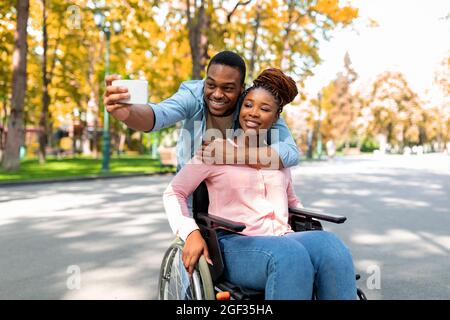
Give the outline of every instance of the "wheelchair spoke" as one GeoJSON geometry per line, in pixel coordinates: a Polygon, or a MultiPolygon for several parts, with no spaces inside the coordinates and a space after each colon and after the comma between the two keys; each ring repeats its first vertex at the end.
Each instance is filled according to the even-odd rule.
{"type": "Polygon", "coordinates": [[[182,250],[178,247],[174,247],[168,256],[163,275],[161,280],[163,289],[161,298],[165,300],[200,300],[204,298],[202,283],[200,274],[195,269],[191,281],[182,261],[182,250]]]}

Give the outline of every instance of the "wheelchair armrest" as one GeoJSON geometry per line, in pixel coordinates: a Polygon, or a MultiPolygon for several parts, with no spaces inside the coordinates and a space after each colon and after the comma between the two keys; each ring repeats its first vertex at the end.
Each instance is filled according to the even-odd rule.
{"type": "Polygon", "coordinates": [[[197,219],[201,222],[210,227],[215,227],[215,226],[224,228],[229,230],[233,232],[239,232],[245,229],[246,226],[243,224],[234,222],[234,221],[219,217],[209,214],[198,212],[197,215],[197,219]]]}
{"type": "Polygon", "coordinates": [[[299,215],[303,217],[309,218],[313,218],[326,221],[335,223],[340,224],[346,221],[347,218],[343,216],[334,215],[326,213],[323,213],[315,210],[304,208],[289,208],[289,214],[292,215],[299,215]]]}

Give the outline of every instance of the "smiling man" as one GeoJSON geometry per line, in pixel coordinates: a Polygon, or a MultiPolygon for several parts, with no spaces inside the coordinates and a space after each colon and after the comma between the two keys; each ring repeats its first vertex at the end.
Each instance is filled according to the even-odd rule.
{"type": "MultiPolygon", "coordinates": [[[[106,81],[107,85],[104,100],[108,112],[117,119],[124,122],[128,127],[145,132],[156,131],[174,124],[183,120],[183,129],[177,144],[178,171],[190,159],[201,144],[203,140],[209,140],[211,129],[215,132],[213,136],[218,137],[217,131],[224,139],[228,129],[234,130],[239,128],[238,118],[240,105],[239,100],[245,88],[245,80],[246,68],[244,60],[238,55],[230,51],[222,51],[214,56],[210,61],[207,68],[207,77],[203,80],[184,81],[177,92],[171,97],[159,103],[150,103],[146,105],[133,105],[119,104],[119,100],[128,98],[129,94],[126,88],[112,86],[110,82],[120,78],[116,75],[107,76],[106,81]]],[[[290,167],[296,165],[299,159],[299,153],[296,145],[283,119],[279,119],[272,128],[277,134],[272,138],[270,147],[255,147],[251,150],[245,150],[245,163],[255,166],[275,168],[290,167]],[[252,154],[256,154],[256,157],[248,157],[252,154]],[[256,163],[249,161],[256,158],[256,163]],[[269,164],[266,159],[273,159],[269,164]]],[[[223,157],[230,160],[228,152],[234,148],[227,145],[226,140],[216,139],[212,144],[203,146],[204,154],[211,156],[218,152],[223,153],[223,157]]],[[[233,163],[237,162],[237,156],[231,157],[233,163]]]]}

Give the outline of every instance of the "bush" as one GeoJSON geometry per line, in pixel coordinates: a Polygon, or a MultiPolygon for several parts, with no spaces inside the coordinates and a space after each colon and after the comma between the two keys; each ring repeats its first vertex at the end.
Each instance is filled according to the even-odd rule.
{"type": "Polygon", "coordinates": [[[372,152],[375,150],[379,149],[379,144],[374,138],[370,137],[366,137],[363,141],[361,147],[361,152],[372,152]]]}

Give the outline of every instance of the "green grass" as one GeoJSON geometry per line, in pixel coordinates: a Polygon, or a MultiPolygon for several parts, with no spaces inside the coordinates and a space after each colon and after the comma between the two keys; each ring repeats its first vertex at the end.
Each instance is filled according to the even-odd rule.
{"type": "MultiPolygon", "coordinates": [[[[101,172],[102,160],[85,157],[79,157],[68,159],[57,159],[49,157],[44,165],[40,165],[37,159],[28,159],[21,161],[20,170],[15,172],[7,172],[0,168],[0,182],[38,180],[77,177],[100,176],[106,175],[101,172]]],[[[161,167],[159,161],[146,156],[122,156],[119,158],[112,158],[110,161],[110,171],[107,175],[117,175],[143,173],[148,173],[174,171],[174,168],[161,167]]]]}

